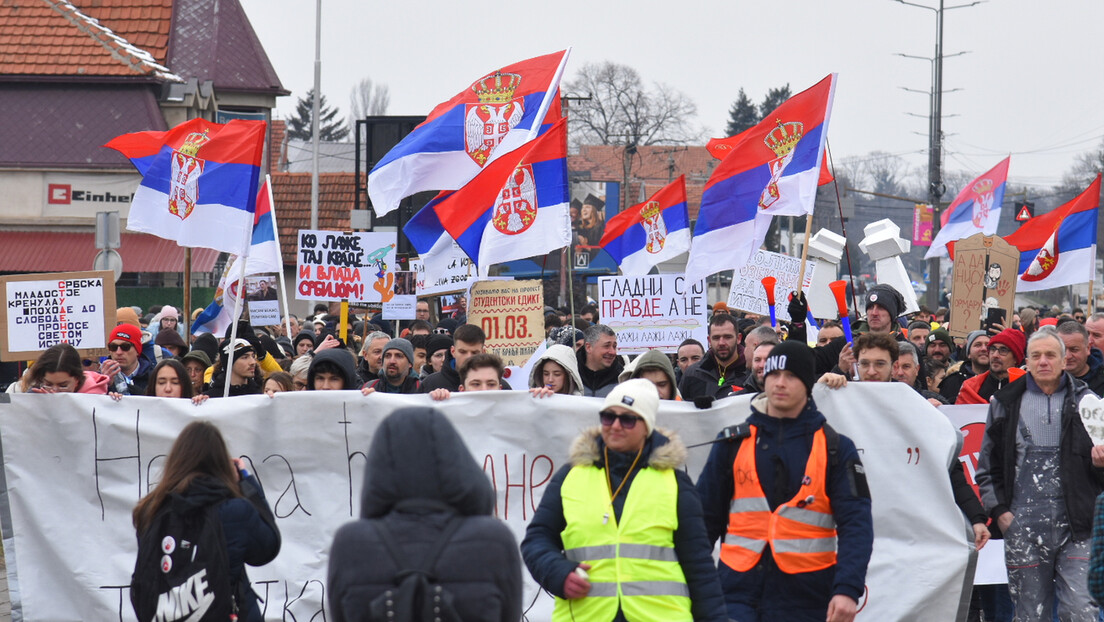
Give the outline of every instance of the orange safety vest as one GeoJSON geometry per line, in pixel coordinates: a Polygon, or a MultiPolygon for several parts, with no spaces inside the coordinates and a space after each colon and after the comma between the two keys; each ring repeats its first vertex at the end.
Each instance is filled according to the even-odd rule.
{"type": "Polygon", "coordinates": [[[757,430],[752,424],[749,437],[744,440],[733,464],[734,492],[730,507],[730,518],[726,537],[721,547],[720,560],[735,571],[745,572],[751,570],[758,562],[766,545],[770,544],[775,562],[780,570],[789,574],[818,571],[835,565],[837,535],[829,497],[826,491],[828,456],[826,438],[823,428],[815,433],[802,484],[795,496],[772,512],[758,480],[755,457],[757,430]]]}

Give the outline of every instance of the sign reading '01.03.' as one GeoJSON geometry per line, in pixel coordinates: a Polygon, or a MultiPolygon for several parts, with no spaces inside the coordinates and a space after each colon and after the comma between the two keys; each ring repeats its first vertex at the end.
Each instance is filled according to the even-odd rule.
{"type": "Polygon", "coordinates": [[[481,327],[486,335],[485,350],[499,355],[507,366],[520,366],[525,364],[545,338],[544,321],[543,283],[539,280],[494,280],[477,282],[471,288],[468,309],[468,323],[481,327]]]}
{"type": "Polygon", "coordinates": [[[7,361],[33,359],[46,349],[61,343],[69,343],[86,355],[105,353],[106,335],[115,323],[115,300],[114,275],[109,271],[50,273],[15,275],[0,277],[5,313],[0,316],[0,359],[7,361]]]}

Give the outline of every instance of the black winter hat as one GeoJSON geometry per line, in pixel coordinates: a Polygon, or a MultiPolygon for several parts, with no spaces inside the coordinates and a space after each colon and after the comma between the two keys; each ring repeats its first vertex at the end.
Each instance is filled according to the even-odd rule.
{"type": "Polygon", "coordinates": [[[864,310],[869,308],[872,304],[877,304],[887,309],[891,317],[895,321],[900,316],[905,307],[905,302],[903,297],[893,286],[886,284],[877,284],[867,292],[864,310]]]}
{"type": "Polygon", "coordinates": [[[772,373],[785,370],[794,374],[802,381],[810,395],[816,378],[815,367],[815,360],[811,349],[806,345],[797,341],[785,341],[771,349],[764,366],[764,379],[772,373]]]}

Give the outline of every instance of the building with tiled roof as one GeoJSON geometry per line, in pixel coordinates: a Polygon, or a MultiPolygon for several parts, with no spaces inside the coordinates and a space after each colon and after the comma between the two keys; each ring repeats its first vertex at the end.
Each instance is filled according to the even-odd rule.
{"type": "Polygon", "coordinates": [[[568,166],[572,179],[617,182],[622,185],[623,207],[637,203],[658,190],[680,175],[686,175],[687,201],[691,219],[696,219],[701,200],[702,189],[717,162],[703,146],[647,146],[637,147],[635,153],[626,154],[625,147],[610,145],[582,145],[577,153],[569,156],[568,166]],[[626,157],[630,164],[627,177],[625,169],[626,157]]]}
{"type": "MultiPolygon", "coordinates": [[[[84,237],[91,238],[97,211],[117,211],[124,224],[139,177],[123,155],[101,146],[118,135],[137,131],[164,130],[197,116],[221,123],[236,117],[270,121],[277,97],[287,95],[238,0],[23,0],[0,3],[0,132],[0,248],[0,273],[45,271],[16,256],[18,246],[1,242],[3,237],[33,231],[67,234],[35,237],[38,252],[83,256],[84,237]]],[[[127,252],[127,244],[158,248],[136,233],[123,236],[124,275],[123,281],[179,286],[179,276],[164,273],[164,262],[153,262],[156,252],[127,252]]],[[[91,267],[93,256],[66,262],[91,267]]],[[[205,259],[201,268],[209,271],[213,262],[205,259]]]]}

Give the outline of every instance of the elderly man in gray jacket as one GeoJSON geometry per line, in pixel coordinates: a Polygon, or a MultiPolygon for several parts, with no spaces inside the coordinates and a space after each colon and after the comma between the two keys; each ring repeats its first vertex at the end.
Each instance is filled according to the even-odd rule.
{"type": "Polygon", "coordinates": [[[1082,398],[1091,393],[1085,384],[1064,371],[1065,346],[1052,327],[1044,327],[1030,337],[1027,348],[1027,374],[996,392],[991,400],[976,477],[985,507],[1004,534],[1009,587],[1019,621],[1053,620],[1056,599],[1058,619],[1064,622],[1091,622],[1097,620],[1098,608],[1088,593],[1087,580],[1094,500],[1104,489],[1104,446],[1094,446],[1081,421],[1078,407],[1082,398]]]}

